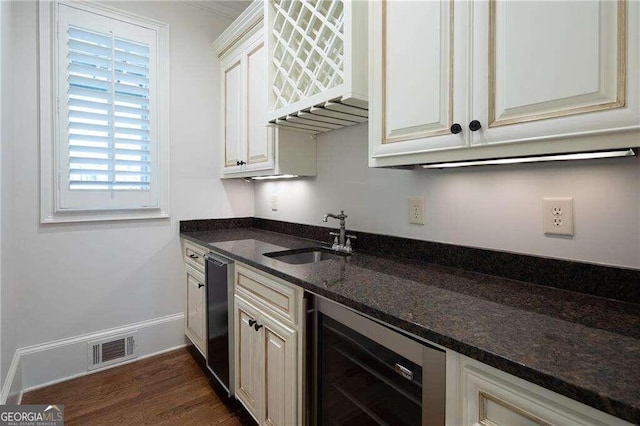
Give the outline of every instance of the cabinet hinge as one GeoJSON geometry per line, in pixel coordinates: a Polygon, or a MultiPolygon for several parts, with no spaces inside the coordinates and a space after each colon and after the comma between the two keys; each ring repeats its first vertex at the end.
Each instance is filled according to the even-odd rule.
{"type": "Polygon", "coordinates": [[[59,40],[59,22],[56,22],[56,39],[59,40]]]}
{"type": "Polygon", "coordinates": [[[58,173],[57,176],[57,188],[59,192],[60,190],[60,173],[58,173]]]}

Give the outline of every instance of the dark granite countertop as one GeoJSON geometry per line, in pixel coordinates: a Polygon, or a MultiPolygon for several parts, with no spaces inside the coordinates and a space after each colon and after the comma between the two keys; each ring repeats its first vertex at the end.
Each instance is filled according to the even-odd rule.
{"type": "Polygon", "coordinates": [[[359,253],[345,259],[329,260],[313,264],[291,265],[266,257],[262,253],[320,245],[317,241],[310,240],[253,228],[240,228],[209,231],[182,232],[182,236],[199,244],[207,245],[217,252],[293,283],[312,292],[348,306],[421,337],[620,418],[640,424],[640,305],[613,300],[415,261],[406,261],[359,253]]]}

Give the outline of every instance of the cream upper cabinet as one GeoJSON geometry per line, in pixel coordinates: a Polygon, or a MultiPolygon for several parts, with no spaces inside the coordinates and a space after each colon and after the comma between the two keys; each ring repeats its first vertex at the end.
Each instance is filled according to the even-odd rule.
{"type": "Polygon", "coordinates": [[[268,105],[268,120],[282,128],[292,128],[313,134],[324,132],[366,121],[368,116],[368,84],[367,1],[335,0],[307,1],[288,0],[264,0],[268,59],[267,68],[269,86],[268,105]]]}
{"type": "Polygon", "coordinates": [[[384,156],[412,152],[464,147],[467,143],[462,132],[452,133],[451,128],[454,123],[465,123],[467,115],[466,42],[467,38],[464,17],[465,8],[459,2],[433,2],[382,1],[371,3],[371,21],[375,29],[370,35],[374,48],[371,53],[372,79],[371,83],[370,124],[371,155],[384,156]]]}
{"type": "Polygon", "coordinates": [[[222,178],[238,178],[280,175],[291,175],[312,176],[316,174],[316,146],[315,135],[277,129],[269,125],[266,112],[269,87],[267,83],[267,54],[264,36],[263,8],[261,2],[254,2],[213,44],[221,63],[222,130],[220,135],[223,161],[222,178]]]}
{"type": "Polygon", "coordinates": [[[260,29],[242,46],[225,57],[222,62],[222,89],[224,101],[223,116],[224,126],[224,174],[244,173],[270,169],[274,168],[273,142],[275,129],[268,127],[265,112],[266,98],[265,49],[263,37],[263,33],[260,29]]]}
{"type": "Polygon", "coordinates": [[[640,3],[632,1],[485,1],[400,2],[384,1],[370,3],[371,74],[370,91],[370,166],[394,166],[634,147],[640,142],[640,88],[638,79],[640,44],[640,3]]]}
{"type": "Polygon", "coordinates": [[[521,141],[530,138],[554,137],[578,133],[590,133],[635,127],[640,124],[639,93],[638,40],[640,36],[637,2],[603,0],[599,1],[561,1],[547,2],[525,1],[508,1],[473,2],[474,23],[482,22],[487,25],[474,25],[473,101],[470,118],[479,120],[483,127],[481,131],[471,132],[471,144],[476,145],[521,141]]]}
{"type": "Polygon", "coordinates": [[[264,40],[261,39],[251,46],[246,57],[247,67],[247,145],[246,162],[249,167],[260,165],[265,168],[273,168],[273,145],[274,129],[265,126],[267,122],[265,109],[267,93],[265,66],[265,60],[266,54],[264,40]]]}
{"type": "Polygon", "coordinates": [[[234,57],[223,65],[223,71],[224,111],[224,156],[225,160],[224,164],[225,170],[236,166],[240,167],[240,160],[245,157],[242,152],[241,136],[242,128],[242,92],[242,76],[241,57],[234,57]]]}

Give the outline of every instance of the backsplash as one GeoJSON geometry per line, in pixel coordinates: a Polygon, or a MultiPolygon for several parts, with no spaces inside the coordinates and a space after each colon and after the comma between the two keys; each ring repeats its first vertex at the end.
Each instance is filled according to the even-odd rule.
{"type": "Polygon", "coordinates": [[[348,229],[443,243],[640,269],[640,158],[577,161],[540,164],[474,167],[454,170],[425,170],[415,171],[370,169],[367,165],[367,128],[364,124],[319,135],[317,145],[318,177],[284,181],[259,182],[255,184],[255,216],[269,219],[323,226],[321,220],[324,213],[345,210],[348,229]],[[542,220],[542,201],[544,197],[574,197],[575,234],[573,238],[544,236],[542,220]],[[408,224],[408,197],[423,196],[425,200],[425,226],[408,224]],[[277,195],[277,211],[272,210],[272,196],[277,195]]]}
{"type": "MultiPolygon", "coordinates": [[[[571,291],[634,303],[640,303],[640,270],[545,258],[499,251],[417,240],[355,231],[358,238],[354,245],[356,252],[363,252],[414,261],[426,262],[530,283],[554,287],[571,291]]],[[[332,228],[278,221],[260,218],[220,219],[180,221],[180,232],[204,231],[237,228],[254,228],[311,239],[329,244],[328,233],[332,228]]]]}

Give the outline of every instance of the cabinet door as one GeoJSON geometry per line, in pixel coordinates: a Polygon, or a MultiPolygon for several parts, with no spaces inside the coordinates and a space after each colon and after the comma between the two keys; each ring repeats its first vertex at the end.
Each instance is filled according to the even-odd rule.
{"type": "Polygon", "coordinates": [[[263,396],[264,400],[263,425],[268,426],[283,426],[297,424],[297,404],[298,396],[296,391],[297,387],[297,332],[268,316],[262,316],[262,323],[264,331],[261,336],[262,341],[261,345],[264,349],[263,367],[264,371],[263,396]]]}
{"type": "Polygon", "coordinates": [[[465,2],[444,1],[426,2],[384,1],[370,2],[371,11],[370,34],[373,44],[371,55],[372,79],[370,99],[370,149],[372,158],[404,155],[440,149],[463,147],[467,145],[464,132],[453,134],[450,127],[456,122],[464,126],[467,119],[466,57],[467,7],[465,2]]]}
{"type": "Polygon", "coordinates": [[[224,131],[223,135],[224,143],[224,161],[225,173],[234,172],[240,172],[242,167],[238,166],[238,162],[243,160],[244,156],[242,150],[243,128],[243,121],[242,92],[243,88],[242,79],[242,61],[240,56],[231,59],[223,65],[223,85],[222,89],[224,98],[223,106],[224,126],[224,131]]]}
{"type": "Polygon", "coordinates": [[[205,355],[205,311],[205,291],[204,287],[205,283],[205,276],[191,266],[186,266],[186,306],[185,333],[192,341],[202,354],[205,355]]]}
{"type": "Polygon", "coordinates": [[[274,168],[273,145],[274,129],[266,126],[267,122],[266,114],[267,96],[266,66],[265,62],[266,54],[264,41],[262,38],[249,48],[246,59],[247,69],[247,87],[246,148],[246,170],[254,170],[274,168]]]}
{"type": "Polygon", "coordinates": [[[481,121],[482,129],[472,133],[472,144],[477,145],[555,137],[571,134],[588,134],[640,125],[638,73],[639,42],[638,19],[640,8],[637,2],[603,0],[599,1],[508,2],[491,0],[487,2],[474,2],[473,65],[473,96],[471,118],[481,121]]]}
{"type": "Polygon", "coordinates": [[[262,397],[260,390],[261,377],[260,362],[261,356],[260,338],[261,332],[255,330],[254,325],[254,321],[259,321],[259,314],[256,308],[242,299],[236,296],[234,312],[235,332],[236,374],[236,396],[256,419],[259,419],[260,401],[262,397]]]}

